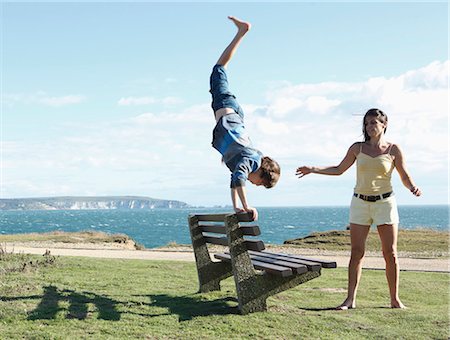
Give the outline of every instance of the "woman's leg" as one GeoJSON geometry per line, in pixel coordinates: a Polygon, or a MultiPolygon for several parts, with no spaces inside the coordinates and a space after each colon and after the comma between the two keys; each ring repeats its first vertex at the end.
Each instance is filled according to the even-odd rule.
{"type": "Polygon", "coordinates": [[[382,246],[382,250],[386,265],[386,276],[388,283],[390,293],[391,303],[391,308],[406,308],[400,300],[398,295],[399,285],[399,267],[397,253],[397,244],[398,228],[396,224],[385,224],[378,226],[378,231],[381,241],[382,246]]]}
{"type": "Polygon", "coordinates": [[[232,16],[227,17],[234,22],[238,29],[238,31],[235,36],[231,42],[226,48],[218,59],[217,64],[225,67],[231,59],[235,52],[236,52],[237,48],[245,34],[249,31],[251,27],[250,23],[245,22],[238,19],[232,16]]]}
{"type": "Polygon", "coordinates": [[[350,223],[351,251],[351,255],[349,263],[348,272],[348,292],[346,300],[339,306],[336,308],[340,310],[344,310],[356,307],[356,296],[362,270],[362,265],[365,252],[365,245],[368,234],[370,229],[370,225],[362,225],[354,224],[350,223]]]}

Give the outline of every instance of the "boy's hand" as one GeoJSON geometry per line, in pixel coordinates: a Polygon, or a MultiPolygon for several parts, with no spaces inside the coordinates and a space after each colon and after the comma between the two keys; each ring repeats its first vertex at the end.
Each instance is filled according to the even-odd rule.
{"type": "Polygon", "coordinates": [[[243,213],[247,211],[243,209],[238,207],[234,207],[234,211],[237,213],[243,213]]]}
{"type": "Polygon", "coordinates": [[[258,218],[258,213],[256,208],[251,207],[247,207],[244,211],[252,214],[253,219],[255,222],[258,218]]]}

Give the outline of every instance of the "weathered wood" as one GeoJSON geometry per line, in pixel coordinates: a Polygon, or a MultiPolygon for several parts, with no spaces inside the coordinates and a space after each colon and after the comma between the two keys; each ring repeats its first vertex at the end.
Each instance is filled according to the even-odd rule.
{"type": "Polygon", "coordinates": [[[223,222],[225,217],[228,214],[197,214],[195,215],[199,222],[205,221],[212,222],[223,222]]]}
{"type": "MultiPolygon", "coordinates": [[[[247,250],[260,251],[264,250],[266,248],[265,247],[264,243],[260,240],[245,240],[244,243],[247,249],[247,250]]],[[[226,237],[213,236],[203,236],[205,241],[205,242],[218,245],[222,245],[227,246],[229,245],[228,240],[226,237]]]]}
{"type": "MultiPolygon", "coordinates": [[[[213,225],[207,225],[199,224],[199,228],[200,228],[202,232],[216,233],[221,234],[226,234],[226,229],[224,225],[217,224],[213,225]]],[[[238,227],[242,230],[243,234],[243,235],[252,236],[257,236],[261,234],[259,226],[255,225],[245,225],[247,226],[242,226],[238,227]]]]}
{"type": "Polygon", "coordinates": [[[307,272],[309,268],[304,264],[296,263],[278,259],[268,257],[260,256],[256,255],[259,254],[263,254],[260,252],[255,252],[255,255],[251,254],[250,255],[250,256],[252,260],[256,260],[261,262],[270,263],[272,264],[290,268],[292,269],[294,273],[301,274],[307,272]]]}
{"type": "MultiPolygon", "coordinates": [[[[230,215],[230,213],[223,213],[221,214],[196,214],[195,216],[197,217],[199,222],[203,221],[214,222],[223,222],[226,216],[230,215]]],[[[254,221],[252,215],[249,213],[238,213],[240,214],[235,214],[237,217],[239,222],[252,222],[254,221]]]]}
{"type": "Polygon", "coordinates": [[[220,245],[228,246],[228,242],[226,237],[210,236],[204,236],[204,238],[205,242],[213,244],[220,245]]]}
{"type": "Polygon", "coordinates": [[[306,266],[307,266],[308,270],[315,271],[319,271],[322,267],[321,263],[309,261],[302,259],[298,258],[295,256],[291,256],[287,254],[283,254],[283,255],[275,253],[265,252],[258,252],[250,251],[248,252],[252,255],[257,255],[262,257],[266,257],[270,259],[273,259],[282,260],[298,264],[302,264],[306,266]]]}
{"type": "MultiPolygon", "coordinates": [[[[306,272],[309,270],[316,271],[318,270],[313,270],[306,265],[302,263],[291,262],[286,260],[284,258],[278,257],[262,256],[263,252],[249,251],[250,257],[252,261],[257,261],[290,268],[293,270],[293,273],[301,274],[306,272]]],[[[225,252],[219,255],[229,255],[229,252],[225,252]]],[[[318,268],[313,268],[316,269],[318,268]]]]}
{"type": "MultiPolygon", "coordinates": [[[[252,265],[256,268],[254,269],[263,270],[270,274],[279,276],[284,277],[292,276],[293,272],[292,268],[287,267],[275,264],[273,264],[257,260],[258,259],[252,259],[252,265]]],[[[219,254],[214,254],[214,257],[221,260],[227,261],[231,261],[231,256],[230,254],[222,253],[217,253],[219,254]]]]}
{"type": "Polygon", "coordinates": [[[271,254],[284,257],[287,257],[291,259],[297,259],[299,260],[312,262],[321,264],[322,268],[337,268],[337,265],[335,261],[329,261],[313,258],[305,257],[297,255],[279,253],[275,253],[266,251],[261,252],[267,254],[271,254]]]}

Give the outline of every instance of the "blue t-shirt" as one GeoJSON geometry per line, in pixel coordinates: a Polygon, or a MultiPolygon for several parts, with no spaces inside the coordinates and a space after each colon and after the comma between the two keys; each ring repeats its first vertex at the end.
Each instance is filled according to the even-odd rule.
{"type": "Polygon", "coordinates": [[[235,187],[244,186],[249,174],[259,169],[261,162],[263,156],[261,152],[253,148],[252,144],[244,126],[243,118],[237,113],[222,116],[217,123],[213,131],[213,139],[212,146],[222,154],[224,162],[231,171],[231,183],[230,187],[235,187]]]}

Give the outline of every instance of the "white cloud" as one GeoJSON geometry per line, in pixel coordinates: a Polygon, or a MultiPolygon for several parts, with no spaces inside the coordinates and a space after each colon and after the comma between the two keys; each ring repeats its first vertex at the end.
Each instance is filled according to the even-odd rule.
{"type": "MultiPolygon", "coordinates": [[[[253,205],[279,205],[308,204],[308,198],[302,196],[302,192],[317,192],[316,185],[335,186],[339,181],[339,190],[350,191],[354,183],[353,170],[333,182],[329,177],[312,176],[299,182],[294,177],[295,168],[303,164],[318,165],[333,165],[341,161],[351,143],[362,139],[361,128],[362,116],[368,108],[379,107],[389,115],[387,139],[399,144],[405,153],[407,164],[416,182],[426,190],[427,182],[447,183],[448,165],[448,77],[449,61],[433,63],[391,78],[378,77],[355,83],[326,82],[315,84],[293,84],[284,82],[269,91],[263,103],[241,103],[246,115],[246,126],[256,148],[279,161],[282,168],[282,183],[268,194],[250,196],[253,205]],[[293,197],[299,197],[297,202],[288,201],[293,197]]],[[[137,115],[131,119],[89,126],[61,127],[71,131],[71,136],[32,145],[17,141],[5,143],[3,151],[5,195],[26,195],[30,183],[36,183],[33,193],[42,195],[49,194],[41,190],[47,187],[55,195],[60,187],[62,194],[140,194],[179,199],[198,204],[210,204],[209,193],[216,199],[223,194],[223,201],[213,204],[228,204],[228,189],[229,171],[220,161],[220,155],[211,147],[212,131],[215,124],[210,103],[202,103],[177,110],[157,110],[137,115]]],[[[129,105],[137,105],[139,97],[122,98],[129,105]]],[[[167,97],[151,99],[159,103],[170,101],[167,97]]],[[[324,204],[335,204],[329,199],[324,204]]]]}
{"type": "Polygon", "coordinates": [[[310,96],[306,101],[306,107],[308,111],[315,112],[319,114],[325,114],[335,107],[339,105],[342,101],[334,99],[327,99],[326,97],[320,96],[310,96]]]}
{"type": "MultiPolygon", "coordinates": [[[[271,90],[267,97],[268,104],[260,117],[248,122],[260,142],[266,144],[276,153],[284,157],[303,158],[318,162],[322,158],[339,160],[343,148],[335,146],[347,145],[361,138],[361,119],[366,110],[377,106],[389,115],[389,124],[387,138],[404,145],[406,149],[413,154],[411,158],[415,159],[414,154],[421,150],[431,155],[448,150],[448,90],[447,86],[449,62],[446,62],[434,62],[420,69],[409,71],[402,75],[390,78],[371,78],[364,82],[348,83],[329,82],[316,84],[284,84],[281,88],[271,90]],[[278,136],[275,147],[271,135],[280,130],[280,123],[283,127],[283,133],[278,136]],[[334,152],[341,150],[340,155],[334,152]]],[[[430,156],[430,161],[444,167],[446,163],[445,159],[440,161],[430,156]]]]}

